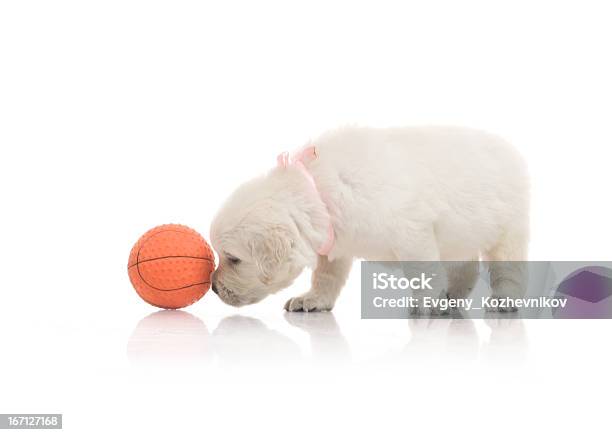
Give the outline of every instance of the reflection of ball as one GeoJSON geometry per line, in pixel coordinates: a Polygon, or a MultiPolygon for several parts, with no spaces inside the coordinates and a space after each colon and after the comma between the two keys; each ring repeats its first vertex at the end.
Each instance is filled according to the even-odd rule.
{"type": "Polygon", "coordinates": [[[169,224],[153,228],[143,235],[134,246],[130,254],[128,265],[128,273],[132,284],[142,299],[155,306],[163,308],[181,308],[189,305],[200,299],[210,287],[210,276],[215,266],[213,252],[201,235],[191,228],[181,225],[169,224]]]}
{"type": "MultiPolygon", "coordinates": [[[[140,366],[163,366],[168,364],[175,370],[176,366],[207,363],[212,359],[212,350],[210,344],[210,335],[207,328],[201,319],[187,312],[180,310],[160,310],[141,319],[129,340],[127,347],[127,356],[131,362],[140,366]]],[[[173,376],[177,374],[174,370],[173,376]]]]}

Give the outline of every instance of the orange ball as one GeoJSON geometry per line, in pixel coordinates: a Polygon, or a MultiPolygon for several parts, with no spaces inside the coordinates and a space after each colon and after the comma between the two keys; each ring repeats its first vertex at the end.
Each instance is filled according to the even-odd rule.
{"type": "Polygon", "coordinates": [[[208,290],[210,286],[210,276],[215,267],[214,253],[201,235],[194,230],[186,226],[174,224],[168,224],[156,227],[145,233],[132,248],[128,263],[128,272],[131,283],[141,298],[155,307],[174,309],[185,307],[192,304],[201,298],[208,290]]]}

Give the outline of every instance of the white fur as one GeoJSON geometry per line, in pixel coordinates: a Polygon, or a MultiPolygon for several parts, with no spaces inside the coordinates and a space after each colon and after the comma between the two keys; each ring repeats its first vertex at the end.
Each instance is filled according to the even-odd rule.
{"type": "MultiPolygon", "coordinates": [[[[286,310],[330,310],[347,278],[353,258],[376,260],[472,260],[481,257],[490,260],[523,260],[527,257],[529,192],[526,166],[513,148],[496,136],[475,130],[451,127],[396,128],[382,129],[350,127],[329,132],[313,141],[319,157],[307,165],[325,201],[315,195],[304,176],[295,168],[274,168],[267,175],[244,184],[230,197],[216,217],[211,227],[212,244],[220,257],[220,264],[213,276],[213,283],[220,297],[229,304],[240,305],[256,302],[290,284],[306,266],[314,269],[310,292],[286,302],[286,310]],[[325,205],[331,214],[336,241],[328,257],[317,256],[316,250],[326,238],[325,205]],[[229,254],[241,260],[233,265],[228,259],[229,254]]],[[[493,271],[499,284],[493,291],[494,295],[506,296],[517,292],[512,272],[501,270],[493,271]]]]}

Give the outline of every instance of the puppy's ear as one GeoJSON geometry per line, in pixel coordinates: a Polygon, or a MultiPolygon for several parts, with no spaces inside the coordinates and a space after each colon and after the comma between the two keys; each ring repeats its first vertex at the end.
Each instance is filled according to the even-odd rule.
{"type": "Polygon", "coordinates": [[[290,232],[281,227],[274,227],[264,231],[253,240],[251,244],[251,249],[253,257],[259,270],[259,278],[262,283],[269,284],[277,271],[284,261],[289,257],[291,249],[294,244],[290,232]]]}

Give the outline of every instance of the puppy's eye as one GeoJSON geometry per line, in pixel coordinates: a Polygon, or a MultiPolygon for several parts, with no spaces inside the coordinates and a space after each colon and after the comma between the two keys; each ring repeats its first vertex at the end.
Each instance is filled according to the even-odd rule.
{"type": "Polygon", "coordinates": [[[236,265],[240,263],[241,261],[240,259],[230,255],[228,255],[227,258],[229,262],[233,265],[236,265]]]}

